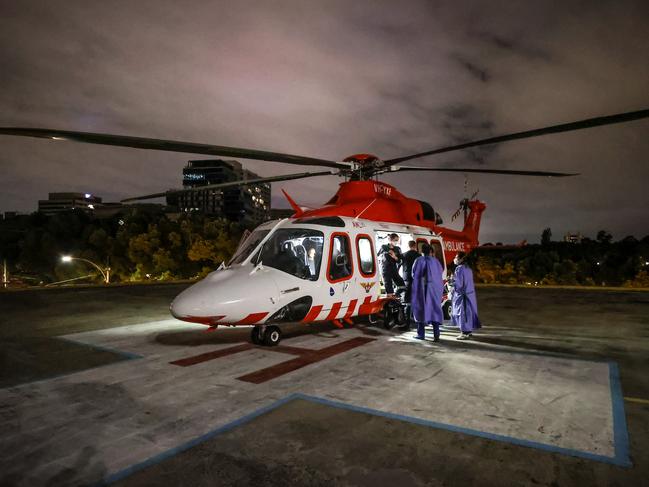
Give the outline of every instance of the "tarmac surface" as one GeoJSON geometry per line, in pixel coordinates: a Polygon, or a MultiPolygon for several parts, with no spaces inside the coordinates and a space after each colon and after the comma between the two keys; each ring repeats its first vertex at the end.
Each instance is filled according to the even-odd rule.
{"type": "Polygon", "coordinates": [[[567,290],[479,287],[479,313],[486,327],[469,342],[457,342],[454,329],[444,330],[441,343],[415,341],[413,335],[361,325],[340,330],[328,324],[286,326],[281,346],[270,348],[250,345],[248,327],[206,333],[203,326],[177,322],[168,315],[168,304],[186,285],[154,285],[0,293],[0,485],[373,485],[649,485],[649,293],[585,290],[567,290]]]}

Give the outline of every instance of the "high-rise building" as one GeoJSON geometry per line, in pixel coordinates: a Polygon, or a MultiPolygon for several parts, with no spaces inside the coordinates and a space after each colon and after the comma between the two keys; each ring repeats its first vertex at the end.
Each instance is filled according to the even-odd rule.
{"type": "Polygon", "coordinates": [[[78,209],[86,211],[91,211],[95,209],[95,205],[101,205],[102,199],[93,195],[88,193],[63,192],[61,193],[49,193],[47,200],[38,200],[38,211],[47,215],[51,215],[62,212],[78,209]]]}
{"type": "MultiPolygon", "coordinates": [[[[220,189],[211,189],[199,190],[167,196],[167,204],[178,207],[181,211],[188,212],[196,211],[211,215],[221,216],[230,220],[246,224],[255,224],[269,219],[271,190],[270,184],[263,183],[220,189]]],[[[198,188],[207,185],[218,184],[245,179],[256,179],[260,177],[256,174],[243,168],[239,162],[232,160],[220,160],[201,160],[189,161],[183,171],[183,189],[198,188]]]]}

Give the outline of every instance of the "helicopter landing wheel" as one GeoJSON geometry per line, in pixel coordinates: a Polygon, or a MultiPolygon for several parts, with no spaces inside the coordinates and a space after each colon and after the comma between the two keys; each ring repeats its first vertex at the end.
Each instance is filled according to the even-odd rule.
{"type": "Polygon", "coordinates": [[[256,345],[260,345],[263,344],[263,334],[262,327],[260,326],[254,326],[251,332],[251,342],[256,345]]]}
{"type": "Polygon", "coordinates": [[[264,345],[271,346],[276,346],[280,343],[281,339],[281,329],[277,326],[273,325],[267,327],[264,333],[263,340],[264,345]]]}
{"type": "Polygon", "coordinates": [[[407,320],[406,314],[403,306],[399,301],[394,300],[386,302],[381,313],[382,324],[385,329],[390,330],[393,328],[398,327],[403,330],[403,327],[409,326],[407,320]]]}

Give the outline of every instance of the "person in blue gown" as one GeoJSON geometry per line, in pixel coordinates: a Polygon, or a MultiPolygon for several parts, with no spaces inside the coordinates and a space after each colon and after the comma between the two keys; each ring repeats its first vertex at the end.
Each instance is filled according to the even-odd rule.
{"type": "Polygon", "coordinates": [[[481,324],[478,317],[477,302],[472,271],[465,262],[466,256],[465,252],[458,252],[454,259],[456,266],[454,273],[452,296],[451,317],[452,324],[460,328],[461,333],[456,339],[461,340],[470,339],[474,330],[481,328],[481,324]]]}
{"type": "Polygon", "coordinates": [[[424,244],[421,250],[422,256],[417,258],[414,262],[412,270],[412,282],[411,303],[412,315],[417,325],[417,339],[425,340],[425,328],[426,324],[432,324],[434,329],[434,341],[439,341],[440,334],[439,327],[443,320],[443,315],[441,304],[444,284],[443,279],[443,268],[439,261],[434,255],[434,250],[429,244],[424,244]]]}

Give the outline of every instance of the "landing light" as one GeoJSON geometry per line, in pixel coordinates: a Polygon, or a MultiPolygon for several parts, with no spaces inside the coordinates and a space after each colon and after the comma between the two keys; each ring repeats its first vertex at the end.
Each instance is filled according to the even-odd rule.
{"type": "Polygon", "coordinates": [[[72,261],[72,257],[68,255],[64,256],[62,256],[61,259],[62,262],[70,262],[72,261]]]}

